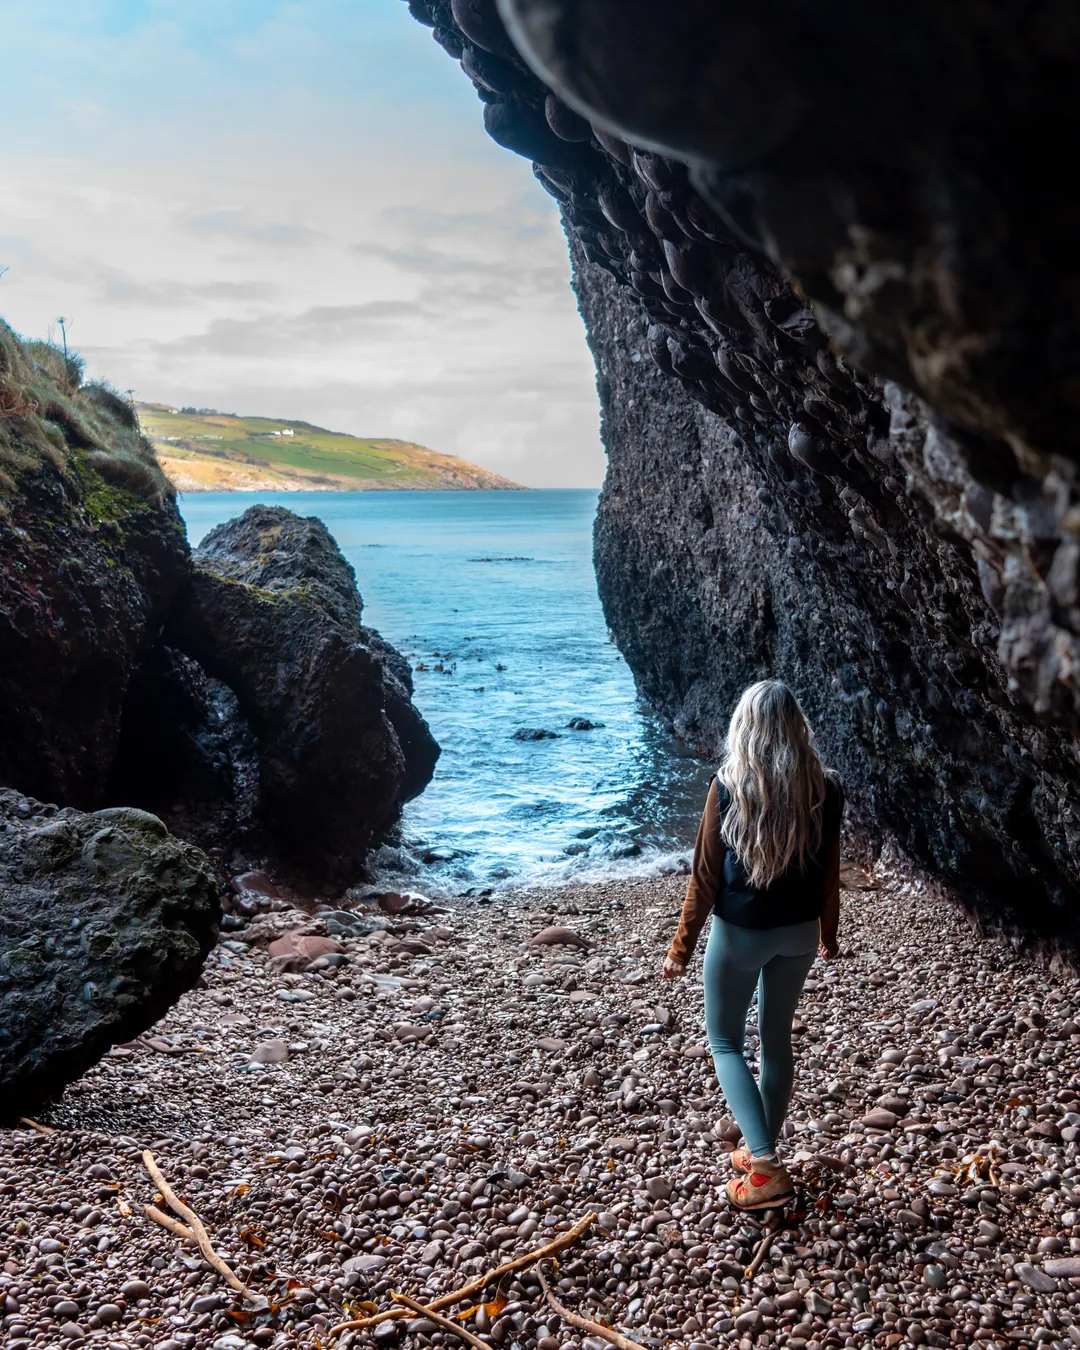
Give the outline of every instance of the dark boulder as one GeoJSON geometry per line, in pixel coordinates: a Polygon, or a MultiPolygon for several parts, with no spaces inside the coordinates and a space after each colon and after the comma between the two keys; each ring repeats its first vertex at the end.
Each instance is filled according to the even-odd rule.
{"type": "Polygon", "coordinates": [[[523,727],[515,730],[512,734],[512,739],[525,742],[533,742],[558,738],[558,733],[548,729],[523,727]]]}
{"type": "Polygon", "coordinates": [[[568,722],[568,729],[579,731],[585,731],[603,728],[603,723],[594,722],[587,718],[582,716],[576,716],[568,722]]]}
{"type": "Polygon", "coordinates": [[[411,701],[412,681],[407,662],[376,633],[361,624],[362,604],[352,569],[319,519],[299,517],[283,508],[258,506],[211,531],[196,552],[193,576],[171,615],[166,640],[235,692],[240,712],[258,739],[260,825],[275,851],[311,877],[341,882],[355,879],[366,855],[397,822],[403,802],[423,789],[433,772],[439,749],[411,701]]]}
{"type": "Polygon", "coordinates": [[[160,820],[139,810],[118,808],[87,814],[43,805],[8,789],[0,789],[0,1117],[9,1120],[30,1112],[97,1061],[116,1042],[129,1040],[149,1028],[198,978],[204,960],[216,941],[220,905],[207,858],[195,848],[170,836],[160,820]]]}
{"type": "Polygon", "coordinates": [[[106,481],[75,452],[65,467],[47,460],[22,473],[5,509],[0,509],[0,781],[38,797],[88,809],[101,805],[119,745],[125,698],[134,672],[152,649],[169,608],[187,576],[189,546],[173,499],[149,500],[106,481]]]}
{"type": "Polygon", "coordinates": [[[125,698],[119,745],[106,790],[106,801],[118,804],[133,803],[160,816],[173,832],[207,850],[215,861],[223,864],[237,848],[261,851],[258,826],[260,808],[258,742],[239,709],[237,698],[226,684],[209,676],[196,661],[159,641],[133,674],[125,698]]]}

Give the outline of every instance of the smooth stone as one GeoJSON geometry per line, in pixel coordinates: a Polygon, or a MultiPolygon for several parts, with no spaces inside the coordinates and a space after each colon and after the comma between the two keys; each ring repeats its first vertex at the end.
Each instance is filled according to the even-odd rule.
{"type": "Polygon", "coordinates": [[[407,1042],[422,1039],[431,1033],[431,1027],[405,1023],[400,1023],[394,1026],[394,1033],[397,1039],[403,1042],[407,1042]]]}
{"type": "Polygon", "coordinates": [[[903,1118],[908,1112],[911,1104],[907,1099],[895,1094],[884,1094],[875,1101],[876,1108],[892,1113],[899,1119],[903,1118]]]}
{"type": "Polygon", "coordinates": [[[1051,1293],[1057,1290],[1057,1280],[1045,1271],[1037,1268],[1027,1262],[1020,1262],[1015,1265],[1016,1277],[1029,1288],[1038,1293],[1051,1293]]]}
{"type": "Polygon", "coordinates": [[[136,1302],[150,1297],[150,1288],[144,1280],[134,1279],[122,1284],[120,1292],[127,1302],[136,1302]]]}
{"type": "Polygon", "coordinates": [[[387,1258],[371,1253],[364,1253],[347,1259],[343,1264],[342,1269],[347,1273],[368,1273],[382,1269],[387,1263],[387,1258]]]}
{"type": "Polygon", "coordinates": [[[877,1108],[867,1113],[862,1119],[862,1124],[868,1127],[883,1130],[889,1130],[896,1126],[900,1117],[892,1111],[882,1108],[877,1108]]]}
{"type": "Polygon", "coordinates": [[[575,947],[584,950],[591,950],[592,944],[585,938],[566,926],[549,926],[542,929],[531,938],[530,942],[535,945],[552,946],[562,945],[575,947]]]}
{"type": "Polygon", "coordinates": [[[258,1044],[252,1051],[250,1062],[254,1064],[278,1064],[287,1062],[290,1056],[287,1044],[279,1039],[269,1039],[258,1044]]]}
{"type": "Polygon", "coordinates": [[[326,955],[343,953],[344,949],[339,942],[331,938],[314,935],[303,935],[291,932],[271,942],[266,950],[271,958],[297,956],[309,960],[326,955]]]}

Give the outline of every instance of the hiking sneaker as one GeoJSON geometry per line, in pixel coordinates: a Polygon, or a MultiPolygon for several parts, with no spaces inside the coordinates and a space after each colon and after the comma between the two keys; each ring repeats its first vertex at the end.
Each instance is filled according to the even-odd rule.
{"type": "Polygon", "coordinates": [[[752,1155],[751,1151],[746,1147],[742,1147],[734,1150],[730,1155],[730,1162],[735,1171],[740,1173],[747,1174],[751,1171],[752,1155]]]}
{"type": "Polygon", "coordinates": [[[780,1207],[794,1196],[794,1189],[790,1175],[781,1163],[766,1159],[751,1158],[747,1174],[732,1179],[727,1186],[727,1195],[733,1205],[742,1210],[754,1210],[780,1207]]]}

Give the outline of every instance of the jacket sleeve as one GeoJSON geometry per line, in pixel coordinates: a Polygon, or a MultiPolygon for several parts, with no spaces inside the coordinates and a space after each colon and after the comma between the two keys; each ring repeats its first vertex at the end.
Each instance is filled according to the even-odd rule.
{"type": "Polygon", "coordinates": [[[717,786],[715,777],[710,787],[698,831],[691,874],[678,926],[668,952],[669,958],[684,966],[688,963],[723,885],[724,844],[721,839],[717,786]]]}
{"type": "Polygon", "coordinates": [[[825,858],[825,900],[820,922],[821,941],[827,946],[835,946],[837,941],[840,910],[840,890],[841,828],[844,806],[842,789],[840,795],[840,805],[836,815],[836,822],[828,840],[825,858]]]}

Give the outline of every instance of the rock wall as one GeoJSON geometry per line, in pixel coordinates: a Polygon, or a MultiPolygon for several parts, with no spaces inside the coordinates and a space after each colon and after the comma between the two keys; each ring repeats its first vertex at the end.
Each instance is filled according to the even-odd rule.
{"type": "MultiPolygon", "coordinates": [[[[729,424],[647,364],[647,325],[606,273],[583,262],[577,269],[577,285],[597,361],[610,466],[596,525],[595,558],[600,592],[609,624],[646,697],[670,715],[679,734],[713,753],[719,747],[734,700],[749,681],[776,674],[796,688],[814,723],[824,753],[844,777],[853,813],[873,835],[893,834],[910,855],[937,871],[977,907],[1015,931],[1076,940],[1080,915],[1074,745],[1071,737],[1041,724],[1009,683],[995,652],[1000,623],[985,595],[970,550],[926,527],[915,501],[902,495],[877,512],[878,530],[856,537],[843,502],[785,493],[767,446],[743,446],[729,424]]],[[[927,432],[914,416],[905,430],[914,456],[927,432]]]]}
{"type": "Polygon", "coordinates": [[[814,715],[825,752],[845,774],[854,811],[877,834],[895,833],[917,860],[941,873],[975,908],[1012,928],[1075,948],[1080,940],[1080,804],[1077,799],[1080,486],[1077,482],[1075,187],[1042,147],[1078,144],[1073,87],[1080,37],[1064,5],[981,7],[978,16],[940,6],[656,4],[627,0],[410,0],[410,10],[462,64],[484,103],[484,125],[497,142],[532,159],[538,180],[559,201],[572,245],[578,290],[595,354],[610,466],[595,537],[598,577],[610,625],[643,690],[689,738],[715,748],[739,688],[767,672],[790,679],[814,715]]]}
{"type": "Polygon", "coordinates": [[[118,737],[128,682],[156,640],[166,614],[188,574],[188,548],[183,525],[149,445],[141,439],[134,411],[106,385],[83,385],[78,362],[43,344],[23,344],[0,322],[0,781],[40,798],[88,809],[101,805],[118,737]]]}

